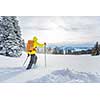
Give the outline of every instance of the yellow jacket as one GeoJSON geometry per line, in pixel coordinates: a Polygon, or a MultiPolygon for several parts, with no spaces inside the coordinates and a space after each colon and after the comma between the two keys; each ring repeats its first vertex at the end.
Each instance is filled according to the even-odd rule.
{"type": "Polygon", "coordinates": [[[44,44],[41,44],[36,41],[34,41],[33,46],[33,50],[30,52],[26,52],[29,54],[36,54],[37,53],[36,48],[39,47],[44,47],[44,44]]]}

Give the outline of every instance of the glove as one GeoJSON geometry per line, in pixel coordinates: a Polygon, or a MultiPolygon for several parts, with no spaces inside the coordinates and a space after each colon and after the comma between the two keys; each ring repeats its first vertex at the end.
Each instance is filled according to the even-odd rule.
{"type": "Polygon", "coordinates": [[[43,44],[46,45],[46,42],[43,44]]]}

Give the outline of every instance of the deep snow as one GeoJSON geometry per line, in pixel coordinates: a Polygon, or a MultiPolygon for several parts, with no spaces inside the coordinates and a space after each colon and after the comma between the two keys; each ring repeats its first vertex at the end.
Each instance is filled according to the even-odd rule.
{"type": "Polygon", "coordinates": [[[64,69],[62,70],[58,70],[54,71],[50,74],[48,74],[40,78],[33,80],[28,81],[28,83],[95,83],[93,82],[99,83],[100,81],[100,75],[96,74],[89,73],[83,72],[76,72],[68,69],[64,69]]]}
{"type": "Polygon", "coordinates": [[[45,67],[44,59],[44,55],[42,54],[38,54],[38,57],[37,68],[34,68],[31,70],[26,71],[25,68],[27,66],[29,59],[28,60],[24,67],[23,64],[25,60],[27,55],[24,52],[23,55],[19,58],[14,58],[2,56],[0,54],[0,82],[6,82],[21,83],[19,82],[23,83],[26,82],[24,83],[39,82],[37,83],[44,82],[42,83],[47,82],[67,82],[100,82],[100,74],[99,76],[100,70],[100,56],[82,55],[54,55],[48,54],[47,57],[47,66],[45,67]]]}

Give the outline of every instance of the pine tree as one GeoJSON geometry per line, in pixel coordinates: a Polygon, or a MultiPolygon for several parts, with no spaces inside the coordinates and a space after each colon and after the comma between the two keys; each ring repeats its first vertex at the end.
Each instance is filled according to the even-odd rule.
{"type": "Polygon", "coordinates": [[[95,47],[96,51],[96,55],[99,55],[99,45],[97,41],[95,47]]]}
{"type": "Polygon", "coordinates": [[[99,55],[99,45],[97,41],[93,49],[92,50],[92,55],[94,56],[95,55],[99,55]]]}
{"type": "Polygon", "coordinates": [[[0,19],[0,54],[8,56],[17,57],[21,55],[22,54],[22,50],[23,50],[25,46],[24,41],[21,37],[21,35],[20,26],[19,28],[17,17],[13,16],[1,16],[0,19]]]}

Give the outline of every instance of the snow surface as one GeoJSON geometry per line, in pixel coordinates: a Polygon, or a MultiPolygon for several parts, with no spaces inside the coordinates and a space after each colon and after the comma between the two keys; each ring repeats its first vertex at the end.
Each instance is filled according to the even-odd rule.
{"type": "Polygon", "coordinates": [[[29,58],[27,62],[24,67],[23,64],[27,56],[24,52],[22,56],[18,58],[14,58],[2,56],[0,54],[0,82],[13,83],[46,83],[50,82],[52,83],[59,82],[57,83],[67,82],[71,83],[82,82],[100,82],[100,56],[82,55],[54,55],[48,54],[47,57],[47,66],[45,67],[44,59],[44,55],[43,54],[39,54],[37,55],[38,57],[37,68],[34,68],[30,70],[25,70],[26,67],[29,61],[29,58]]]}
{"type": "Polygon", "coordinates": [[[28,83],[56,83],[54,82],[59,83],[85,83],[83,82],[87,83],[91,83],[89,82],[93,83],[96,82],[100,82],[100,75],[95,75],[90,73],[82,72],[75,72],[68,69],[64,69],[62,70],[57,70],[53,72],[50,74],[49,74],[37,79],[28,81],[28,83]]]}

